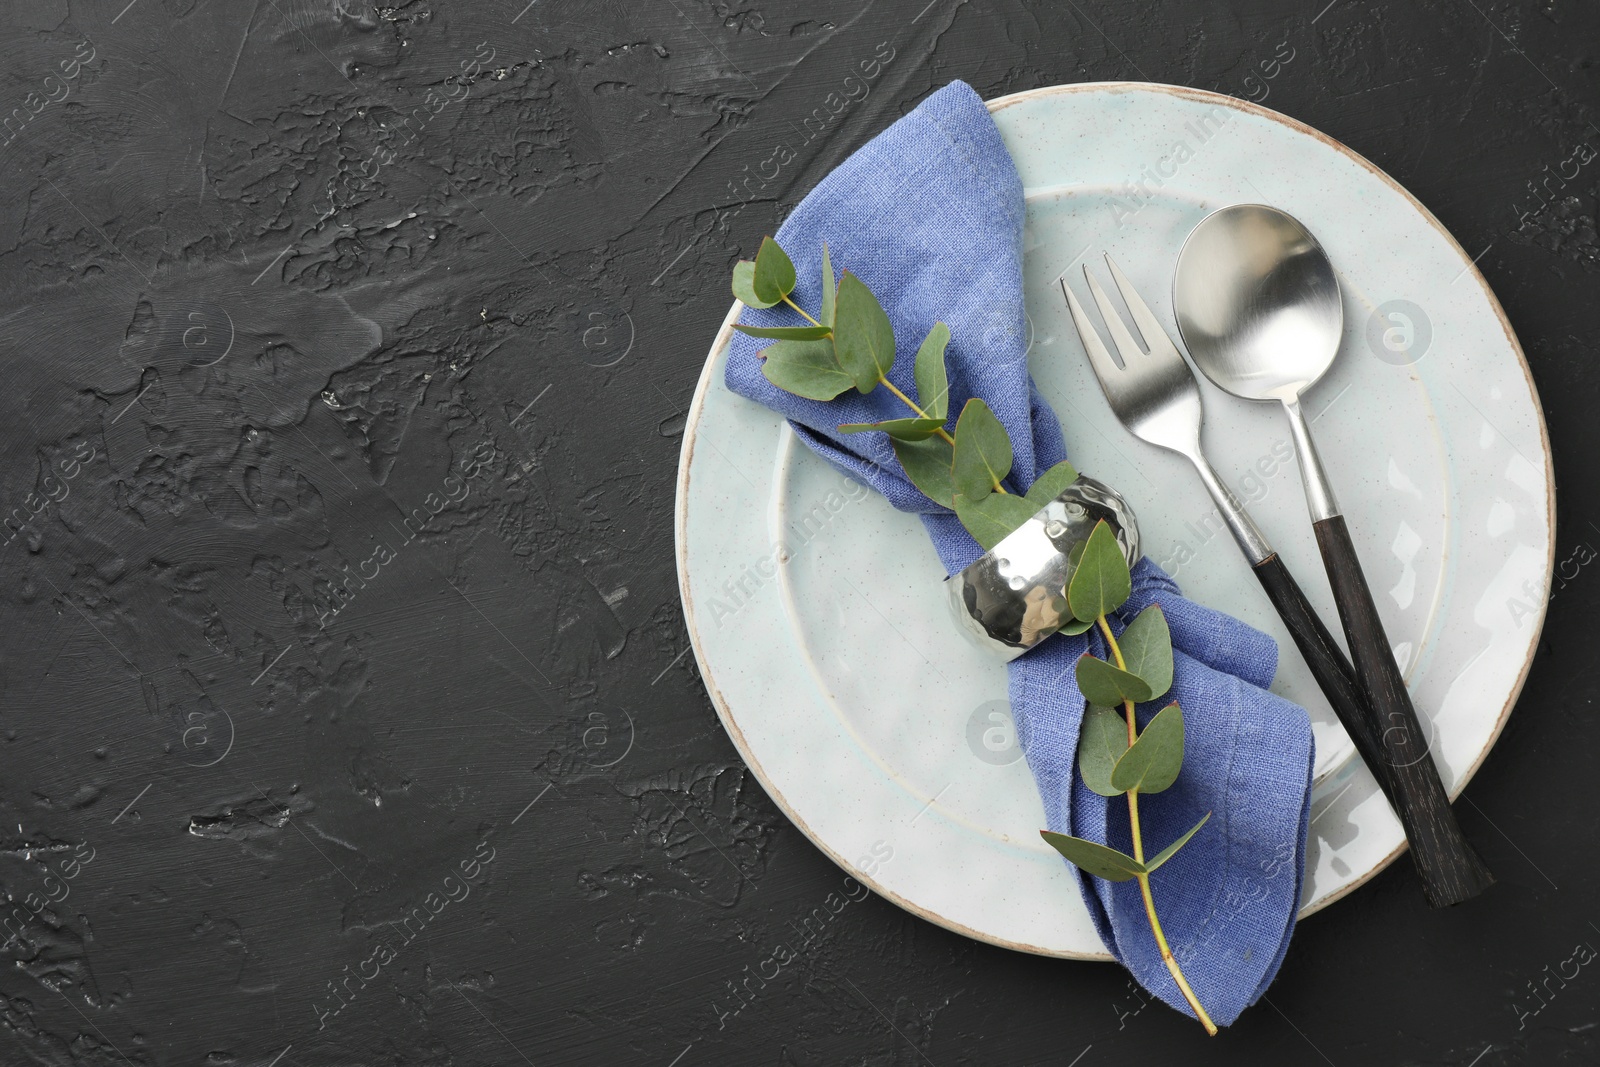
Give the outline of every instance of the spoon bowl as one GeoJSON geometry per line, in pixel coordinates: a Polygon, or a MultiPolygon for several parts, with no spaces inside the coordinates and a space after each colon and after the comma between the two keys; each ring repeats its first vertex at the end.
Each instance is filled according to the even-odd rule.
{"type": "Polygon", "coordinates": [[[1270,206],[1250,204],[1226,207],[1207,216],[1188,237],[1180,253],[1174,280],[1174,306],[1180,331],[1189,352],[1206,376],[1223,390],[1245,399],[1292,401],[1322,377],[1336,356],[1343,327],[1342,303],[1337,276],[1322,247],[1297,219],[1270,206]]]}

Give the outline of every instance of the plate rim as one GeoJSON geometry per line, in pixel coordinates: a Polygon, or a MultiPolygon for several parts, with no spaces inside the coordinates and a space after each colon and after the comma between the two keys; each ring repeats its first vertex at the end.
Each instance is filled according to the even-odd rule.
{"type": "MultiPolygon", "coordinates": [[[[1008,940],[941,916],[885,887],[852,864],[816,834],[773,783],[752,750],[706,663],[688,579],[686,532],[689,476],[696,443],[696,432],[719,356],[729,343],[743,306],[735,299],[713,339],[689,405],[679,459],[674,508],[674,553],[687,633],[703,683],[722,724],[745,763],[780,810],[823,853],[850,876],[908,912],[964,936],[1003,948],[1054,958],[1113,962],[1111,954],[1067,952],[1008,940]]],[[[1028,101],[1077,92],[1142,92],[1226,106],[1315,138],[1367,171],[1397,193],[1445,240],[1463,262],[1494,314],[1517,361],[1533,405],[1545,465],[1546,527],[1549,534],[1544,587],[1549,589],[1557,548],[1555,465],[1543,406],[1525,353],[1498,298],[1471,257],[1439,219],[1406,188],[1364,156],[1329,135],[1277,110],[1210,90],[1155,82],[1115,80],[1066,83],[1035,88],[983,101],[991,115],[1028,101]]],[[[1459,797],[1494,749],[1531,673],[1548,611],[1549,597],[1541,597],[1528,652],[1483,747],[1448,792],[1452,802],[1459,797]]],[[[1305,918],[1346,897],[1385,870],[1410,847],[1403,837],[1400,844],[1359,877],[1300,909],[1298,918],[1305,918]]]]}

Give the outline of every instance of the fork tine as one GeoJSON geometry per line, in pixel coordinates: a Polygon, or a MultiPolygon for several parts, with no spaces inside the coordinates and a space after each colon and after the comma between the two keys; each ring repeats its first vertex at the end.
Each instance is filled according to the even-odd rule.
{"type": "Polygon", "coordinates": [[[1132,336],[1121,316],[1095,277],[1085,264],[1084,273],[1096,303],[1117,347],[1125,367],[1131,367],[1134,361],[1143,357],[1144,351],[1132,336]]]}
{"type": "Polygon", "coordinates": [[[1145,343],[1145,349],[1153,354],[1165,354],[1169,348],[1174,354],[1177,349],[1170,336],[1114,261],[1107,252],[1105,259],[1114,281],[1145,343]]]}
{"type": "Polygon", "coordinates": [[[1101,337],[1063,277],[1060,281],[1073,320],[1083,346],[1087,353],[1094,373],[1109,401],[1114,401],[1112,383],[1123,373],[1113,360],[1101,337]]]}

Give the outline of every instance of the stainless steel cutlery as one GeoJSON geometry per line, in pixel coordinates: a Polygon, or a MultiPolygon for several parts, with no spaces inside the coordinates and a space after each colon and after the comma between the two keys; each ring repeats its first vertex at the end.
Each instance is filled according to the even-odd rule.
{"type": "MultiPolygon", "coordinates": [[[[1479,893],[1494,881],[1462,836],[1420,731],[1344,526],[1301,419],[1294,435],[1320,544],[1357,666],[1351,665],[1272,546],[1205,457],[1201,442],[1203,410],[1198,381],[1174,341],[1109,255],[1106,265],[1139,334],[1137,339],[1091,271],[1084,267],[1086,283],[1121,361],[1115,361],[1065,278],[1062,290],[1090,362],[1113,413],[1134,436],[1189,459],[1333,709],[1387,795],[1405,829],[1429,901],[1437,906],[1456,903],[1479,893]]],[[[1231,309],[1207,308],[1206,265],[1200,257],[1220,255],[1208,232],[1199,244],[1191,236],[1190,288],[1182,292],[1190,318],[1178,317],[1185,338],[1198,361],[1192,334],[1206,337],[1207,350],[1241,396],[1268,379],[1293,400],[1322,374],[1312,363],[1324,355],[1322,347],[1310,355],[1296,347],[1285,353],[1286,368],[1269,362],[1276,345],[1296,327],[1309,330],[1328,323],[1326,290],[1306,287],[1304,278],[1276,277],[1252,295],[1242,291],[1228,294],[1240,303],[1231,309]],[[1298,297],[1310,306],[1282,312],[1285,320],[1250,323],[1244,317],[1298,297]]],[[[1333,322],[1333,341],[1321,369],[1337,350],[1338,321],[1333,322]]],[[[1259,266],[1263,254],[1256,249],[1240,258],[1259,266]]],[[[1248,276],[1249,264],[1236,264],[1236,282],[1248,276]]],[[[1291,260],[1297,270],[1313,266],[1303,260],[1291,260]]]]}

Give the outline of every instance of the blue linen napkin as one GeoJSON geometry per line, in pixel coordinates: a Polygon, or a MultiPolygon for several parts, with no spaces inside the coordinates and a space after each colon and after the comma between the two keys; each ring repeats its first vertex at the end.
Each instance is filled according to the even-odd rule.
{"type": "MultiPolygon", "coordinates": [[[[834,267],[858,274],[881,300],[896,331],[898,356],[891,378],[910,394],[914,351],[935,321],[946,322],[952,337],[947,353],[952,415],[973,395],[986,400],[1012,437],[1016,463],[1008,487],[1023,493],[1036,477],[1066,456],[1060,424],[1028,375],[1022,279],[1023,196],[1020,178],[988,111],[972,89],[958,80],[933,94],[835,169],[798,205],[776,235],[798,269],[794,301],[811,311],[820,304],[820,244],[827,241],[834,267]]],[[[1167,845],[1210,811],[1212,820],[1152,880],[1158,914],[1185,976],[1215,1022],[1230,1023],[1262,994],[1278,970],[1295,924],[1304,860],[1314,751],[1306,711],[1266,691],[1276,670],[1277,648],[1272,639],[1236,620],[1183,599],[1175,582],[1146,558],[1134,568],[1134,592],[1114,629],[1157,601],[1167,613],[1176,652],[1174,684],[1168,698],[1138,709],[1143,722],[1172,698],[1184,708],[1187,752],[1182,774],[1172,789],[1140,800],[1147,855],[1167,845]]],[[[1018,735],[1042,796],[1049,828],[1131,851],[1126,800],[1104,798],[1085,788],[1074,771],[1084,700],[1075,685],[1074,662],[1086,650],[1107,654],[1098,635],[1057,635],[1010,664],[1010,696],[1018,735]]],[[[882,388],[865,397],[851,390],[833,402],[812,401],[779,390],[762,377],[758,352],[769,343],[736,334],[725,369],[728,388],[785,415],[803,441],[836,468],[878,490],[899,509],[920,514],[946,569],[952,575],[983,553],[951,513],[928,499],[908,482],[884,434],[839,435],[837,425],[906,416],[905,408],[882,388]]],[[[1136,882],[1109,883],[1077,873],[1083,898],[1104,944],[1146,988],[1181,1011],[1189,1012],[1154,943],[1136,882]]],[[[795,313],[783,307],[745,310],[742,321],[755,326],[794,325],[795,313]]]]}

